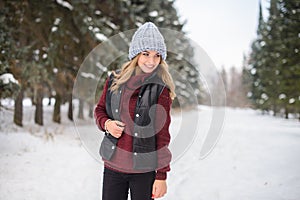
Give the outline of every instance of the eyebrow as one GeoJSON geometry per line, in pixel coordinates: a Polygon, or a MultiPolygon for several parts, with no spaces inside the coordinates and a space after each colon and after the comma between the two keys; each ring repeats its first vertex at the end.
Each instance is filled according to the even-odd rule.
{"type": "MultiPolygon", "coordinates": [[[[150,53],[149,51],[146,50],[144,51],[141,52],[150,53]]],[[[156,55],[159,54],[157,55],[161,55],[161,54],[157,52],[156,55]]]]}

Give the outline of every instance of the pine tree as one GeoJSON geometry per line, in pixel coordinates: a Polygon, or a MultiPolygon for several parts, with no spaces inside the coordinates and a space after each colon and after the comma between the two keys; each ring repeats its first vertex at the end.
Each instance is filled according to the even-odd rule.
{"type": "Polygon", "coordinates": [[[1,9],[1,64],[0,62],[1,69],[1,73],[6,73],[4,72],[12,73],[14,77],[18,80],[19,89],[15,91],[14,96],[15,100],[14,109],[14,123],[19,126],[23,125],[22,121],[23,119],[23,101],[24,91],[27,83],[26,79],[23,75],[25,62],[22,58],[24,54],[28,53],[28,45],[24,43],[24,39],[26,34],[20,35],[20,29],[15,28],[21,26],[21,20],[24,13],[24,4],[26,3],[21,2],[17,3],[14,1],[5,1],[0,3],[1,9]],[[23,65],[23,68],[20,67],[23,65]]]}
{"type": "Polygon", "coordinates": [[[300,58],[299,54],[300,40],[300,1],[292,1],[284,0],[280,2],[280,13],[282,20],[282,25],[280,33],[282,41],[280,52],[280,57],[281,65],[280,69],[281,81],[281,93],[286,96],[282,101],[283,106],[285,110],[285,117],[288,118],[288,113],[300,113],[300,58]]]}
{"type": "MultiPolygon", "coordinates": [[[[0,36],[0,77],[8,76],[8,75],[13,76],[10,72],[9,67],[11,63],[14,56],[14,52],[12,47],[13,45],[13,39],[11,35],[12,30],[11,26],[15,18],[9,15],[10,11],[13,8],[9,7],[4,7],[3,3],[0,3],[0,31],[1,29],[0,36]]],[[[14,81],[8,81],[7,83],[7,80],[4,81],[0,78],[0,99],[5,98],[14,98],[17,94],[19,89],[19,85],[14,81]]],[[[0,105],[1,107],[1,103],[0,101],[0,105]]]]}
{"type": "Polygon", "coordinates": [[[241,76],[242,82],[242,91],[245,103],[245,107],[251,107],[253,106],[249,99],[252,95],[251,88],[252,84],[251,79],[252,81],[251,75],[249,71],[248,64],[248,58],[244,53],[243,58],[243,63],[241,76]]]}
{"type": "Polygon", "coordinates": [[[299,36],[299,22],[300,13],[299,10],[299,6],[300,2],[280,0],[270,0],[269,16],[266,24],[262,19],[261,6],[260,8],[259,23],[257,35],[257,40],[253,42],[251,55],[249,60],[248,69],[251,74],[251,80],[253,84],[251,91],[251,97],[255,102],[258,108],[269,110],[270,109],[274,111],[274,115],[281,110],[284,109],[285,116],[287,119],[290,113],[299,113],[299,93],[300,89],[299,62],[299,47],[300,43],[299,36]]]}
{"type": "Polygon", "coordinates": [[[260,73],[262,77],[262,82],[261,83],[264,88],[264,93],[262,93],[262,97],[265,101],[267,108],[273,111],[275,116],[279,110],[278,101],[278,96],[282,93],[278,89],[280,86],[280,82],[279,80],[280,76],[279,69],[281,65],[280,58],[281,43],[280,30],[281,32],[282,23],[280,14],[279,5],[277,0],[271,0],[270,5],[270,14],[266,26],[268,33],[264,37],[265,45],[263,49],[264,54],[263,65],[262,69],[260,73]]]}
{"type": "Polygon", "coordinates": [[[266,43],[264,40],[267,33],[266,28],[266,23],[265,23],[263,18],[261,2],[259,4],[259,21],[257,31],[257,38],[252,44],[251,49],[252,51],[249,58],[248,65],[247,69],[249,74],[251,74],[251,81],[252,83],[251,88],[251,92],[249,96],[256,108],[263,109],[263,110],[268,108],[265,105],[265,99],[261,97],[265,90],[265,88],[262,83],[263,78],[262,73],[264,67],[263,62],[265,57],[264,52],[264,47],[266,43]]]}

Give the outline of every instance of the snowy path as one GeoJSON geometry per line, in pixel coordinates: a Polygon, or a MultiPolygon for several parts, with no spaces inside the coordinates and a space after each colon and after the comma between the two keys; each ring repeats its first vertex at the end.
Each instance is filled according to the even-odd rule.
{"type": "MultiPolygon", "coordinates": [[[[201,140],[197,139],[183,157],[172,164],[172,170],[169,175],[168,182],[169,188],[168,193],[162,200],[280,200],[300,200],[300,123],[295,120],[286,120],[269,116],[263,116],[252,110],[239,110],[227,109],[223,135],[210,155],[203,160],[199,159],[201,140]]],[[[102,164],[98,163],[86,150],[82,145],[72,126],[68,126],[61,130],[64,134],[54,134],[54,140],[47,140],[43,137],[39,137],[20,130],[7,133],[0,132],[0,200],[17,200],[21,199],[30,200],[50,199],[63,200],[101,200],[102,164]]],[[[209,110],[202,110],[200,114],[200,122],[205,130],[208,121],[207,117],[211,114],[209,110]]],[[[175,132],[178,119],[175,115],[171,129],[175,132]]],[[[46,130],[40,129],[41,135],[46,130]]],[[[48,131],[55,130],[52,126],[48,131]]],[[[95,130],[91,126],[89,130],[95,130]]]]}
{"type": "Polygon", "coordinates": [[[226,121],[222,136],[216,147],[210,155],[203,160],[199,160],[194,152],[197,152],[197,142],[193,147],[185,156],[185,158],[176,163],[170,176],[170,193],[167,199],[209,200],[232,200],[236,199],[249,200],[300,200],[300,123],[296,121],[289,121],[282,119],[258,115],[255,111],[235,110],[228,110],[226,116],[226,121]]]}

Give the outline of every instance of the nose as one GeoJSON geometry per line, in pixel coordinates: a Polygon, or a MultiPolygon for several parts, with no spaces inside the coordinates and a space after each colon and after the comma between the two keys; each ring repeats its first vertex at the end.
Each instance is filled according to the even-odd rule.
{"type": "Polygon", "coordinates": [[[149,56],[147,60],[148,63],[150,64],[154,64],[155,62],[155,57],[153,56],[149,56]]]}

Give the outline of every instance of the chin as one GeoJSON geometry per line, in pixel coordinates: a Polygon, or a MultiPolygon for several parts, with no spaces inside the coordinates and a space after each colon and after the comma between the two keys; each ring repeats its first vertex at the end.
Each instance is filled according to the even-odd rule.
{"type": "Polygon", "coordinates": [[[155,70],[150,70],[152,71],[148,70],[146,71],[142,71],[145,73],[151,73],[155,70]]]}
{"type": "Polygon", "coordinates": [[[151,73],[157,68],[150,68],[152,69],[147,68],[143,68],[142,71],[145,73],[151,73]]]}

